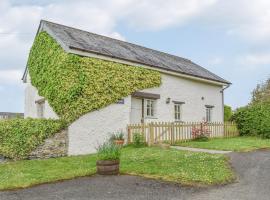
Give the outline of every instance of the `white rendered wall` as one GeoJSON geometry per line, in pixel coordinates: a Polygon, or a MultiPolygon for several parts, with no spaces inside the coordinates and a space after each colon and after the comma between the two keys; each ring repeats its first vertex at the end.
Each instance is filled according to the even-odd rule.
{"type": "Polygon", "coordinates": [[[192,122],[196,122],[205,120],[206,114],[206,109],[205,105],[209,105],[213,106],[212,117],[212,121],[223,122],[223,114],[222,95],[221,91],[222,87],[215,85],[183,78],[170,75],[162,74],[162,85],[158,88],[146,89],[141,91],[151,93],[160,94],[160,99],[157,100],[156,105],[156,114],[155,119],[146,119],[145,122],[154,121],[174,121],[174,105],[172,101],[177,101],[186,102],[182,106],[182,121],[192,122]],[[166,99],[171,97],[171,102],[168,104],[166,104],[166,99]],[[204,100],[201,100],[203,96],[204,100]]]}
{"type": "Polygon", "coordinates": [[[108,139],[111,133],[121,130],[126,133],[126,128],[129,123],[131,106],[131,96],[124,98],[124,104],[112,104],[104,108],[97,111],[94,111],[85,115],[81,117],[70,125],[68,129],[69,141],[68,155],[77,155],[95,153],[97,148],[99,144],[101,144],[108,139]]]}
{"type": "MultiPolygon", "coordinates": [[[[39,96],[38,93],[37,89],[33,86],[31,84],[30,77],[28,73],[27,77],[27,81],[25,91],[25,101],[24,116],[25,118],[29,117],[34,118],[38,118],[37,107],[36,101],[41,99],[44,97],[39,96]]],[[[58,119],[58,118],[57,114],[56,114],[48,103],[49,102],[45,101],[44,114],[44,118],[58,119]]]]}
{"type": "MultiPolygon", "coordinates": [[[[156,101],[156,119],[146,119],[145,122],[156,121],[174,121],[174,105],[172,100],[186,102],[182,106],[182,120],[190,122],[193,121],[201,121],[205,119],[206,114],[205,105],[210,105],[214,106],[212,119],[215,121],[223,121],[222,93],[221,92],[222,86],[215,85],[175,76],[173,75],[162,74],[162,85],[158,88],[154,88],[142,90],[142,91],[151,93],[160,94],[161,98],[156,101]],[[166,105],[166,99],[171,97],[171,102],[166,105]],[[203,96],[205,100],[201,100],[203,96]]],[[[69,139],[68,155],[74,155],[87,154],[96,152],[96,147],[104,142],[109,137],[110,133],[121,130],[126,131],[127,124],[132,123],[137,123],[141,113],[137,111],[141,106],[141,100],[132,98],[130,96],[124,99],[124,104],[114,104],[110,105],[105,108],[87,114],[81,117],[70,125],[68,129],[69,139]]],[[[25,117],[37,118],[37,110],[35,101],[41,99],[36,89],[28,81],[25,93],[25,117]]],[[[44,114],[46,118],[57,118],[57,116],[46,101],[44,114]]]]}

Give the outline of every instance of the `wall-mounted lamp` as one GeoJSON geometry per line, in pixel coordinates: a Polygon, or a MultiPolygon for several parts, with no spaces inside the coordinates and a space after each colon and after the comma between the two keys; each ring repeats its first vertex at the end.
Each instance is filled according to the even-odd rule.
{"type": "Polygon", "coordinates": [[[166,104],[169,104],[171,99],[172,98],[167,98],[166,100],[166,104]]]}
{"type": "Polygon", "coordinates": [[[202,97],[201,96],[201,100],[204,100],[206,98],[202,97]]]}

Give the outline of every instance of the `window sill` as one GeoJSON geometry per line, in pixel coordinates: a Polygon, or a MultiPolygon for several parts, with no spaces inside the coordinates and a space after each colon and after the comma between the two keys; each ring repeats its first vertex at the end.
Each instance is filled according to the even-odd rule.
{"type": "Polygon", "coordinates": [[[143,119],[157,119],[159,118],[155,117],[148,116],[143,119]]]}

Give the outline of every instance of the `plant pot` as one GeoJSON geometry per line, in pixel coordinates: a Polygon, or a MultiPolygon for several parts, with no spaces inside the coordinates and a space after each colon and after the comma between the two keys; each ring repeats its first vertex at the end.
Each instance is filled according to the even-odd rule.
{"type": "Polygon", "coordinates": [[[118,160],[99,160],[96,162],[97,172],[100,175],[118,175],[119,173],[119,165],[120,161],[118,160]]]}
{"type": "Polygon", "coordinates": [[[124,140],[114,140],[114,144],[121,146],[123,146],[124,142],[124,140]]]}

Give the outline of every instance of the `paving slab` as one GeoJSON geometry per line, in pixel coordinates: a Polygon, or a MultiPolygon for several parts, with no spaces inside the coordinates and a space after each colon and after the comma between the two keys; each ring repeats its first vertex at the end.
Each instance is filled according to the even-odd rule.
{"type": "Polygon", "coordinates": [[[180,150],[189,151],[197,152],[201,152],[213,154],[225,154],[232,153],[232,151],[226,151],[218,150],[204,149],[196,148],[188,147],[176,146],[172,146],[170,147],[176,149],[180,150]]]}

